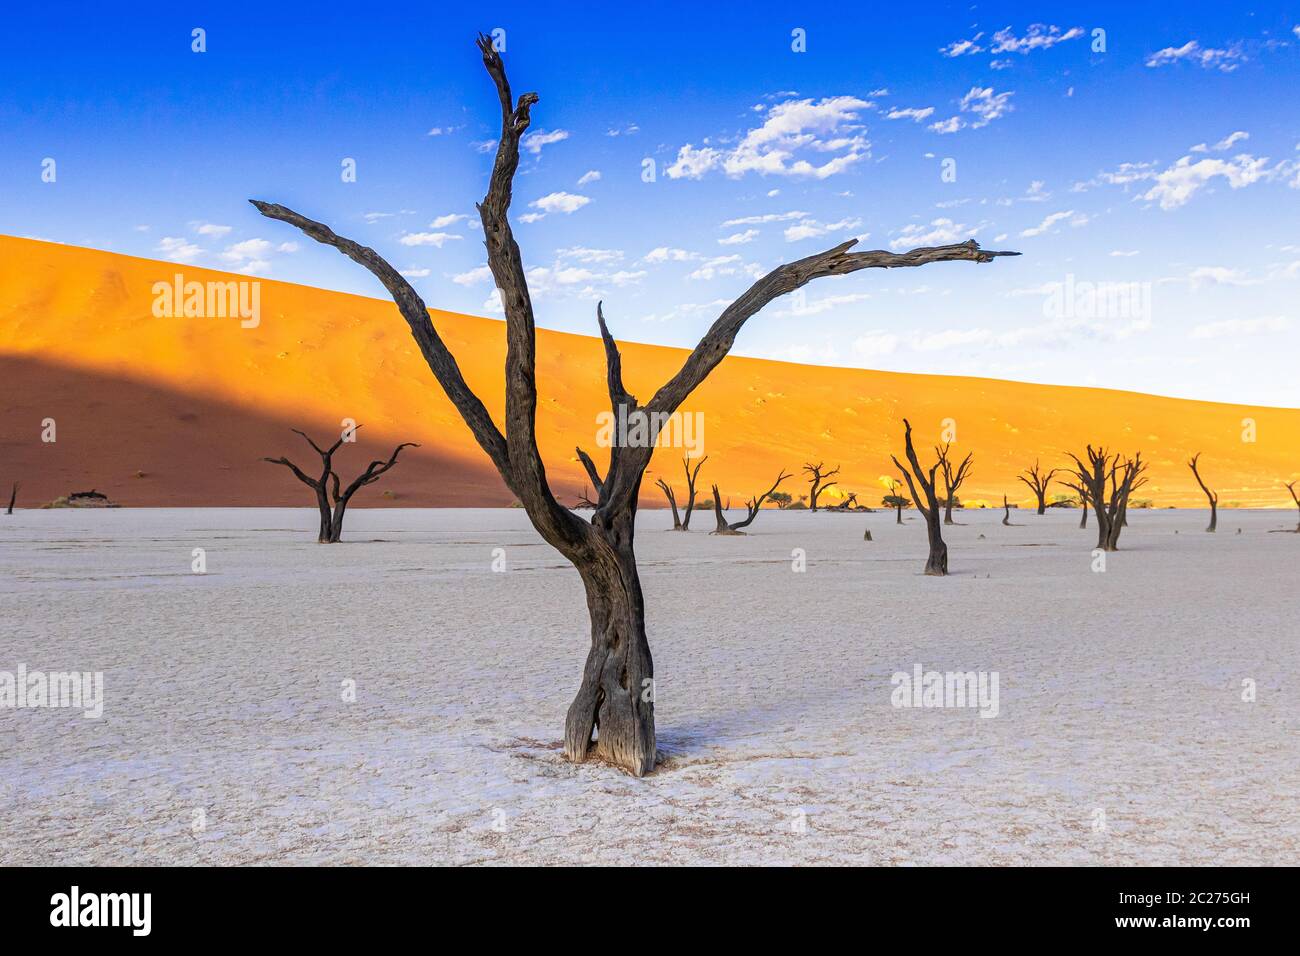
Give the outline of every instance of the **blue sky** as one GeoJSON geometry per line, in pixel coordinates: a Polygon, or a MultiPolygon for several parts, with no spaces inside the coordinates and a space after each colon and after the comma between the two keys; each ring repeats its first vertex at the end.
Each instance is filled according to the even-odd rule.
{"type": "Polygon", "coordinates": [[[10,6],[0,36],[0,231],[382,297],[384,291],[363,269],[255,213],[247,197],[281,202],[379,250],[437,307],[494,315],[474,203],[483,194],[500,116],[472,40],[477,30],[504,29],[506,65],[516,90],[540,93],[515,192],[514,225],[531,275],[539,325],[591,335],[598,297],[618,338],[687,347],[764,270],[859,235],[862,248],[902,248],[968,239],[1025,255],[983,266],[956,263],[822,281],[749,321],[736,353],[825,364],[1111,387],[1206,399],[1294,406],[1300,250],[1300,4],[1129,4],[945,5],[873,14],[871,6],[506,4],[285,5],[205,4],[10,6]],[[206,31],[206,52],[191,51],[193,28],[206,31]],[[341,181],[343,160],[356,160],[356,182],[341,181]],[[55,160],[55,181],[42,182],[44,159],[55,160]],[[1116,294],[1086,298],[1090,285],[1116,294]]]}

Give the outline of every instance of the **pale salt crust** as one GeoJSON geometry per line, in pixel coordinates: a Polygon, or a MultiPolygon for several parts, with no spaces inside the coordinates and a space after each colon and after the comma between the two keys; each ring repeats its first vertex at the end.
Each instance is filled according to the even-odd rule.
{"type": "Polygon", "coordinates": [[[952,577],[924,578],[925,528],[915,513],[901,529],[890,512],[861,515],[762,512],[747,537],[711,537],[712,514],[697,513],[695,533],[671,533],[666,511],[642,511],[637,542],[658,683],[659,772],[640,781],[604,766],[562,761],[558,741],[590,637],[579,578],[515,510],[350,510],[343,546],[314,544],[315,514],[305,509],[24,511],[0,520],[0,669],[104,670],[106,705],[98,723],[66,710],[0,710],[0,864],[850,863],[859,864],[1294,864],[1300,859],[1297,569],[1300,535],[1266,532],[1295,527],[1296,512],[1220,512],[1218,534],[1203,534],[1204,512],[1137,511],[1105,573],[1092,572],[1094,531],[1077,531],[1078,512],[1014,513],[1018,527],[1002,527],[1000,510],[968,512],[949,530],[952,577]],[[890,676],[920,663],[931,670],[998,671],[1001,714],[892,708],[890,676]],[[206,548],[207,574],[190,573],[194,547],[206,548]],[[793,549],[805,549],[807,572],[792,571],[793,549]],[[508,571],[491,571],[494,549],[503,548],[508,571]],[[1257,701],[1242,701],[1245,678],[1257,682],[1257,701]],[[344,680],[356,681],[356,702],[342,701],[344,680]]]}

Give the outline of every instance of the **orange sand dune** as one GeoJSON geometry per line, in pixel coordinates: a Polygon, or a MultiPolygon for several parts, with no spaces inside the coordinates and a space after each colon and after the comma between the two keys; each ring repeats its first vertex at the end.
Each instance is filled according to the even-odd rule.
{"type": "MultiPolygon", "coordinates": [[[[17,478],[24,483],[21,505],[94,486],[127,505],[256,505],[310,503],[288,473],[256,459],[286,453],[305,466],[310,460],[290,426],[327,435],[347,417],[363,424],[363,444],[342,461],[345,476],[397,441],[414,440],[425,446],[356,500],[358,505],[505,505],[511,499],[424,363],[391,302],[260,279],[260,324],[244,329],[238,318],[155,318],[153,285],[182,273],[187,281],[232,281],[247,277],[38,241],[0,236],[0,487],[17,478]],[[58,442],[41,442],[41,418],[56,419],[58,442]]],[[[1201,450],[1203,472],[1227,506],[1292,506],[1282,482],[1300,477],[1300,411],[1191,401],[1099,389],[1035,385],[997,380],[816,367],[729,357],[689,402],[685,411],[704,415],[702,484],[715,483],[736,502],[769,485],[781,467],[798,475],[782,487],[798,496],[808,491],[797,470],[809,460],[843,466],[834,495],[850,491],[877,505],[891,454],[900,450],[904,414],[927,445],[937,442],[944,418],[957,421],[957,449],[975,454],[975,471],[960,497],[967,501],[1031,503],[1016,473],[1037,458],[1056,467],[1090,441],[1144,454],[1151,464],[1149,485],[1139,493],[1159,506],[1205,506],[1184,461],[1201,450]],[[1243,441],[1243,419],[1254,419],[1256,441],[1243,441]]],[[[602,465],[597,415],[608,408],[599,339],[543,330],[538,332],[539,442],[557,495],[570,502],[586,484],[573,447],[580,444],[602,465]]],[[[503,411],[504,335],[500,321],[434,311],[434,322],[473,387],[499,422],[503,411]]],[[[622,347],[625,382],[643,401],[680,366],[684,351],[625,342],[622,347]]],[[[644,484],[644,503],[663,502],[652,481],[661,475],[681,488],[680,449],[660,449],[644,484]]]]}

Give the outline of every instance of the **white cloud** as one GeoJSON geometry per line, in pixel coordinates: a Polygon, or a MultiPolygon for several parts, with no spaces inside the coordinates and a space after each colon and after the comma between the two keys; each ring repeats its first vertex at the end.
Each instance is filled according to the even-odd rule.
{"type": "Polygon", "coordinates": [[[1241,154],[1229,160],[1206,158],[1193,163],[1190,156],[1182,157],[1172,166],[1154,176],[1155,184],[1140,198],[1157,203],[1163,210],[1171,210],[1186,204],[1193,195],[1214,178],[1223,178],[1234,191],[1268,177],[1267,158],[1255,158],[1247,154],[1241,154]]]}
{"type": "Polygon", "coordinates": [[[916,122],[920,122],[927,118],[935,112],[934,107],[927,107],[923,108],[895,108],[886,113],[886,118],[891,120],[904,119],[910,119],[916,122]]]}
{"type": "Polygon", "coordinates": [[[469,271],[453,275],[452,278],[453,283],[464,286],[469,286],[478,284],[487,281],[491,281],[492,275],[488,266],[481,266],[469,271]]]}
{"type": "Polygon", "coordinates": [[[831,233],[858,228],[863,221],[859,218],[845,218],[834,223],[821,223],[812,219],[808,219],[789,227],[784,230],[784,237],[787,242],[799,241],[804,239],[824,236],[831,233]]]}
{"type": "Polygon", "coordinates": [[[948,218],[938,218],[927,224],[910,224],[901,230],[898,238],[891,240],[890,247],[896,250],[919,246],[932,246],[949,244],[967,239],[979,231],[980,227],[970,227],[964,224],[959,224],[948,218]]]}
{"type": "Polygon", "coordinates": [[[779,317],[797,316],[802,317],[820,314],[844,306],[871,299],[871,293],[848,293],[843,295],[826,296],[811,302],[807,302],[801,307],[792,307],[779,310],[773,314],[779,317]]]}
{"type": "Polygon", "coordinates": [[[1242,131],[1235,131],[1212,146],[1202,143],[1195,145],[1190,148],[1190,152],[1197,153],[1205,153],[1211,151],[1221,152],[1230,149],[1238,142],[1249,139],[1249,133],[1242,131]]]}
{"type": "Polygon", "coordinates": [[[735,233],[727,237],[717,240],[718,244],[725,245],[734,245],[747,244],[760,234],[758,229],[748,229],[742,232],[735,233]]]}
{"type": "Polygon", "coordinates": [[[1211,339],[1225,337],[1235,337],[1254,334],[1263,334],[1289,331],[1293,324],[1287,317],[1267,317],[1254,319],[1232,319],[1200,324],[1190,329],[1189,336],[1195,339],[1211,339]]]}
{"type": "Polygon", "coordinates": [[[712,279],[720,275],[734,275],[738,270],[736,264],[741,261],[741,256],[733,254],[715,257],[707,260],[687,277],[691,279],[700,280],[712,279]]]}
{"type": "Polygon", "coordinates": [[[1223,49],[1202,47],[1196,40],[1192,40],[1180,47],[1166,47],[1148,56],[1145,65],[1150,68],[1155,68],[1185,60],[1195,63],[1205,69],[1217,69],[1223,72],[1234,72],[1246,58],[1238,45],[1223,49]]]}
{"type": "Polygon", "coordinates": [[[405,234],[398,239],[399,243],[405,246],[417,246],[432,245],[440,249],[448,241],[463,239],[460,235],[441,232],[430,233],[424,232],[405,234]]]}
{"type": "Polygon", "coordinates": [[[430,224],[430,228],[437,229],[442,229],[461,221],[467,221],[469,217],[465,214],[448,214],[435,218],[430,224]]]}
{"type": "Polygon", "coordinates": [[[521,145],[525,150],[535,155],[539,154],[545,146],[568,139],[571,133],[562,129],[550,131],[538,130],[529,132],[522,138],[521,145]]]}
{"type": "Polygon", "coordinates": [[[775,222],[790,221],[807,218],[809,213],[801,211],[788,211],[790,212],[762,214],[727,220],[721,226],[728,227],[746,225],[757,225],[775,222]]]}
{"type": "Polygon", "coordinates": [[[577,182],[577,186],[580,187],[587,185],[592,182],[599,181],[602,177],[601,171],[596,170],[589,170],[581,176],[577,182]]]}
{"type": "Polygon", "coordinates": [[[202,248],[186,239],[181,237],[162,237],[155,250],[165,255],[167,259],[178,262],[191,263],[204,252],[202,248]]]}
{"type": "Polygon", "coordinates": [[[487,153],[496,149],[498,144],[498,139],[488,139],[490,140],[476,141],[471,143],[472,147],[479,153],[487,153]]]}
{"type": "Polygon", "coordinates": [[[995,33],[990,51],[993,54],[1012,52],[1024,55],[1036,49],[1047,49],[1058,43],[1083,36],[1083,29],[1075,26],[1064,32],[1057,26],[1046,26],[1042,24],[1032,24],[1023,38],[1017,38],[1009,27],[995,33]]]}
{"type": "Polygon", "coordinates": [[[221,225],[203,222],[196,224],[194,228],[196,233],[203,236],[208,236],[219,238],[228,234],[232,231],[232,227],[225,225],[221,225]]]}
{"type": "Polygon", "coordinates": [[[1011,91],[996,93],[992,87],[972,87],[962,98],[958,106],[962,112],[973,114],[976,118],[969,123],[958,115],[932,124],[928,128],[933,131],[942,134],[954,133],[968,126],[973,129],[981,128],[1015,109],[1008,100],[1015,94],[1011,91]]]}
{"type": "Polygon", "coordinates": [[[984,48],[977,43],[983,36],[983,32],[979,32],[972,39],[954,41],[944,47],[940,48],[940,53],[947,57],[952,58],[964,55],[971,55],[983,52],[984,48]]]}
{"type": "Polygon", "coordinates": [[[569,247],[556,250],[557,258],[572,259],[585,263],[609,263],[621,261],[624,257],[624,252],[620,250],[600,249],[581,247],[569,247]]]}
{"type": "Polygon", "coordinates": [[[1193,269],[1188,275],[1188,280],[1192,289],[1198,289],[1206,285],[1221,285],[1238,287],[1257,284],[1259,280],[1250,279],[1242,270],[1221,266],[1201,266],[1193,269]]]}
{"type": "Polygon", "coordinates": [[[857,120],[859,111],[872,107],[868,102],[848,95],[817,99],[790,100],[772,105],[761,127],[749,130],[734,149],[724,150],[708,145],[697,148],[690,143],[680,147],[676,160],[665,170],[668,177],[697,179],[719,168],[729,177],[738,178],[748,174],[796,176],[823,179],[842,172],[870,155],[870,144],[857,120]],[[809,152],[834,155],[821,164],[797,157],[796,153],[809,152]]]}
{"type": "Polygon", "coordinates": [[[1130,257],[1139,255],[1139,250],[1112,250],[1108,255],[1112,257],[1130,257]]]}
{"type": "Polygon", "coordinates": [[[430,276],[430,269],[426,268],[422,268],[418,269],[413,269],[403,270],[399,272],[400,275],[407,278],[424,278],[430,276]]]}
{"type": "Polygon", "coordinates": [[[1083,226],[1089,221],[1087,216],[1083,214],[1078,215],[1072,210],[1051,213],[1044,218],[1038,226],[1025,229],[1020,233],[1020,237],[1033,237],[1041,235],[1048,231],[1058,222],[1069,221],[1072,226],[1083,226]]]}
{"type": "Polygon", "coordinates": [[[588,197],[560,191],[542,197],[530,203],[530,207],[541,210],[543,214],[552,213],[559,213],[570,214],[583,207],[593,201],[588,197]]]}
{"type": "Polygon", "coordinates": [[[681,262],[699,259],[699,255],[683,249],[666,247],[657,247],[645,255],[643,261],[650,263],[659,263],[671,261],[681,262]]]}
{"type": "Polygon", "coordinates": [[[276,245],[264,239],[253,238],[230,245],[221,254],[221,258],[231,262],[239,263],[258,259],[265,266],[265,259],[271,252],[290,253],[298,251],[298,246],[296,242],[287,242],[276,245]]]}

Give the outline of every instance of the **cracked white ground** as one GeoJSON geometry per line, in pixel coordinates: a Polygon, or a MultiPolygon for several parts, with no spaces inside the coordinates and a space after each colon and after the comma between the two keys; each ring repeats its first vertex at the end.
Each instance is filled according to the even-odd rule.
{"type": "Polygon", "coordinates": [[[579,576],[536,536],[521,510],[372,510],[350,509],[342,545],[314,544],[314,511],[277,509],[22,511],[0,521],[0,669],[104,671],[104,718],[95,722],[69,710],[0,709],[0,864],[310,863],[1295,864],[1300,850],[1300,659],[1296,586],[1300,549],[1293,511],[1220,512],[1218,534],[1204,534],[1204,511],[1136,511],[1104,573],[1092,571],[1095,532],[1077,530],[1078,511],[1020,512],[1003,528],[1000,510],[959,512],[963,526],[946,529],[952,576],[924,578],[925,526],[914,512],[901,528],[888,510],[866,515],[763,511],[745,537],[710,537],[711,513],[696,513],[692,534],[671,533],[666,511],[641,511],[637,542],[657,684],[658,772],[639,781],[603,765],[564,763],[558,743],[590,639],[579,576]],[[919,664],[938,671],[998,671],[1001,712],[891,707],[891,675],[919,664]],[[191,573],[192,548],[206,549],[207,574],[191,573]],[[504,548],[506,571],[492,572],[494,548],[504,548]],[[806,572],[792,570],[794,548],[806,551],[806,572]],[[355,681],[356,702],[344,701],[344,681],[355,681]]]}

